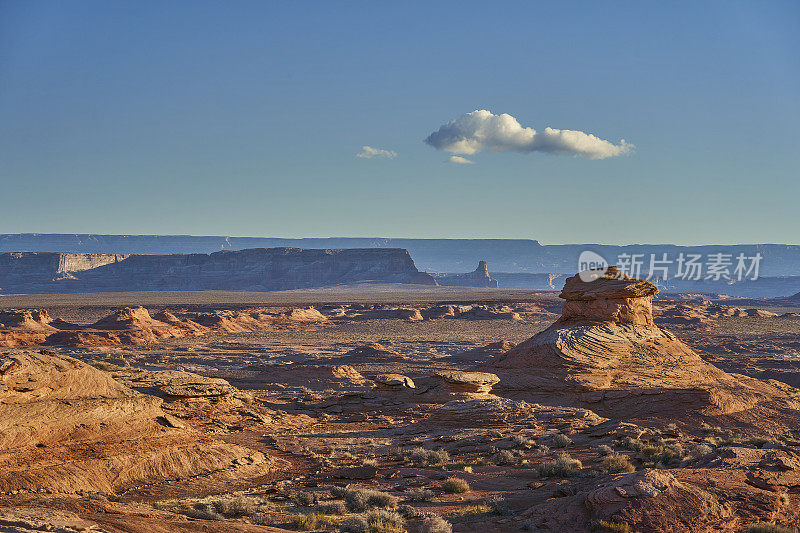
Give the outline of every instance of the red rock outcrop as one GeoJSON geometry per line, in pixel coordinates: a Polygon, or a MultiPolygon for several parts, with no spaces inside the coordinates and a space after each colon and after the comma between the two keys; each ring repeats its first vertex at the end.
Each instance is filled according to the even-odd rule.
{"type": "Polygon", "coordinates": [[[605,416],[624,415],[628,418],[658,416],[664,418],[703,415],[741,414],[746,418],[782,418],[778,413],[786,409],[793,412],[799,405],[781,386],[739,375],[728,374],[701,359],[695,352],[671,333],[653,324],[652,297],[658,289],[649,282],[620,276],[612,270],[587,283],[577,276],[568,279],[561,294],[566,300],[561,318],[548,328],[497,359],[487,367],[500,376],[501,382],[496,389],[510,395],[543,403],[586,406],[605,416]]]}
{"type": "Polygon", "coordinates": [[[47,311],[33,310],[23,310],[9,309],[0,311],[0,347],[19,347],[30,346],[43,343],[48,335],[56,331],[56,328],[50,325],[52,320],[47,311]]]}
{"type": "Polygon", "coordinates": [[[198,336],[212,332],[232,333],[286,329],[300,329],[314,327],[318,324],[323,325],[328,319],[314,308],[297,308],[282,312],[249,312],[218,311],[209,313],[187,314],[182,319],[164,309],[152,316],[144,307],[124,307],[88,326],[72,324],[59,319],[52,320],[46,311],[32,310],[9,310],[0,312],[0,347],[16,347],[43,344],[51,345],[86,346],[145,345],[168,339],[198,336]]]}

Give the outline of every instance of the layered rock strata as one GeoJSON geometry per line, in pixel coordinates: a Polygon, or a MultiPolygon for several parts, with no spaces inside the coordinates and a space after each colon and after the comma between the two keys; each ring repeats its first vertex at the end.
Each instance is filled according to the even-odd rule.
{"type": "Polygon", "coordinates": [[[659,290],[651,283],[622,275],[612,268],[607,272],[597,272],[591,281],[583,281],[579,275],[568,279],[560,296],[566,300],[561,318],[550,327],[514,348],[490,364],[487,369],[500,375],[502,394],[550,404],[586,406],[605,416],[647,417],[656,415],[662,418],[679,417],[689,414],[716,415],[747,412],[744,417],[758,417],[760,413],[781,418],[776,414],[785,408],[795,413],[798,405],[783,385],[726,373],[701,359],[695,352],[671,333],[653,324],[652,298],[659,290]]]}

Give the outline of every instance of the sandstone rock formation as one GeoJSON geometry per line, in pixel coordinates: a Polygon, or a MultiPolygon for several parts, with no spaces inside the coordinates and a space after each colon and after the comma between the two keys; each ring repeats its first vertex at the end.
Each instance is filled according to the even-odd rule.
{"type": "Polygon", "coordinates": [[[71,324],[60,319],[52,320],[46,311],[32,310],[9,310],[0,312],[0,347],[30,346],[39,344],[73,346],[145,345],[169,339],[199,336],[212,332],[235,333],[285,329],[312,329],[326,323],[328,319],[314,308],[297,308],[282,312],[253,312],[219,311],[204,313],[185,313],[182,319],[169,311],[163,310],[151,316],[144,307],[125,307],[114,311],[109,315],[88,326],[71,324]]]}
{"type": "Polygon", "coordinates": [[[583,282],[578,275],[568,279],[560,296],[566,300],[561,318],[550,327],[514,348],[486,368],[500,375],[503,394],[551,404],[586,406],[605,416],[625,414],[628,418],[658,416],[662,418],[708,415],[737,414],[744,418],[781,418],[781,414],[799,407],[783,387],[738,375],[728,374],[705,362],[692,350],[671,333],[654,325],[652,313],[652,297],[658,289],[648,282],[623,276],[612,269],[592,281],[583,282]]]}
{"type": "Polygon", "coordinates": [[[488,269],[486,261],[480,260],[475,271],[462,274],[440,274],[435,276],[436,280],[439,285],[446,286],[485,287],[489,287],[498,288],[498,281],[489,275],[488,269]]]}
{"type": "Polygon", "coordinates": [[[0,347],[13,347],[30,346],[43,343],[48,335],[56,331],[55,327],[51,326],[52,320],[47,311],[33,310],[23,310],[9,309],[0,311],[0,347]]]}
{"type": "MultiPolygon", "coordinates": [[[[212,440],[187,429],[170,428],[159,422],[164,416],[159,398],[138,393],[120,384],[106,373],[70,357],[46,352],[17,352],[0,356],[0,493],[17,490],[71,492],[83,489],[108,492],[119,491],[141,482],[154,483],[162,480],[195,475],[228,467],[235,459],[253,454],[250,450],[212,440]]],[[[260,455],[258,462],[261,470],[266,468],[266,458],[260,455]]]]}
{"type": "Polygon", "coordinates": [[[436,285],[433,277],[417,270],[407,250],[390,248],[333,250],[285,248],[262,248],[204,254],[144,255],[108,255],[31,252],[0,253],[0,291],[7,293],[54,293],[132,291],[241,290],[269,291],[317,287],[361,282],[402,283],[436,285]]]}
{"type": "Polygon", "coordinates": [[[362,363],[366,363],[378,361],[384,362],[391,361],[403,361],[407,359],[404,356],[395,350],[383,344],[376,342],[371,342],[358,346],[347,352],[341,357],[335,360],[347,362],[351,364],[362,363]]]}
{"type": "Polygon", "coordinates": [[[0,310],[0,328],[12,328],[33,331],[55,331],[55,328],[50,325],[52,319],[47,311],[37,310],[21,310],[10,309],[6,310],[0,310]]]}
{"type": "Polygon", "coordinates": [[[493,386],[499,382],[499,378],[494,374],[482,372],[467,372],[450,370],[438,372],[434,375],[442,381],[442,385],[450,394],[481,395],[486,395],[490,393],[493,386]]]}

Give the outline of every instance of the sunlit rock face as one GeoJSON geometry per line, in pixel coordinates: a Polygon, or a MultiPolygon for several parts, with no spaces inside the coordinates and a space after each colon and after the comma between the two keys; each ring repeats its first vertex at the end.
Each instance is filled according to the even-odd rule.
{"type": "Polygon", "coordinates": [[[598,271],[597,275],[591,276],[585,273],[568,278],[560,295],[565,301],[560,322],[570,322],[591,321],[653,326],[652,297],[658,293],[658,288],[650,282],[629,277],[618,272],[614,266],[603,272],[598,271]],[[593,277],[593,281],[583,281],[593,277]]]}
{"type": "Polygon", "coordinates": [[[769,403],[772,415],[778,416],[773,407],[796,409],[797,402],[770,383],[724,372],[706,361],[669,331],[653,324],[652,298],[659,290],[650,282],[621,275],[612,267],[607,272],[597,271],[592,277],[585,273],[568,278],[560,296],[566,300],[561,317],[551,326],[499,357],[485,368],[501,377],[495,389],[498,394],[553,405],[572,405],[590,408],[602,416],[649,417],[671,418],[739,413],[747,417],[769,403]]]}

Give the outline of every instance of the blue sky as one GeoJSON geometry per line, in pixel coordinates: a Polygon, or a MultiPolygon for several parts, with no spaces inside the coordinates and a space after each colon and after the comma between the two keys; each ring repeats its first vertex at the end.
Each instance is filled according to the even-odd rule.
{"type": "Polygon", "coordinates": [[[36,2],[0,0],[0,233],[27,232],[284,236],[486,237],[533,238],[545,243],[723,243],[768,242],[800,243],[800,151],[797,147],[800,107],[800,2],[505,2],[180,2],[36,2]],[[599,160],[547,152],[485,151],[466,156],[474,165],[449,163],[450,154],[422,142],[442,125],[478,108],[513,115],[524,127],[580,130],[617,144],[623,138],[637,148],[632,153],[599,160]],[[363,145],[397,152],[396,158],[357,158],[363,145]]]}

